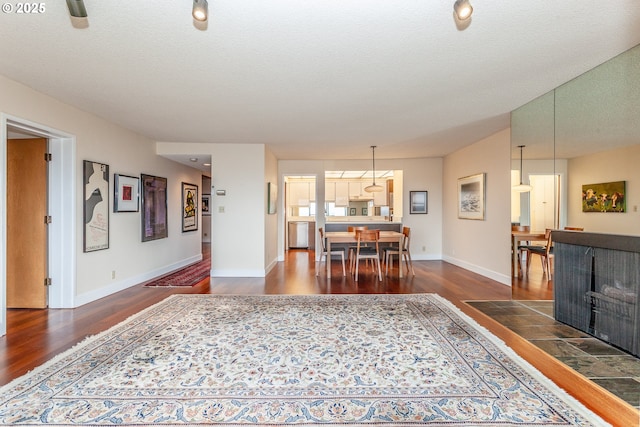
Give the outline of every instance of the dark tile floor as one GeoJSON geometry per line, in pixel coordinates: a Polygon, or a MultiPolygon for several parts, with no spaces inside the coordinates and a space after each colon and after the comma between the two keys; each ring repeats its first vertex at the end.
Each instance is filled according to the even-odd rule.
{"type": "Polygon", "coordinates": [[[553,301],[513,301],[467,301],[468,304],[489,316],[591,380],[636,407],[640,409],[640,359],[575,329],[554,320],[553,315],[553,301]]]}

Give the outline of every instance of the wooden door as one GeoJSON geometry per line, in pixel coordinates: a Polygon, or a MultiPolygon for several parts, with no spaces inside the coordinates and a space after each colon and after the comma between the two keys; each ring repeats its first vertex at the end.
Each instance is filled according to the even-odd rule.
{"type": "Polygon", "coordinates": [[[44,156],[47,151],[47,140],[40,138],[35,139],[16,139],[7,141],[7,277],[6,292],[8,308],[46,308],[48,303],[45,282],[47,275],[47,226],[44,219],[47,214],[47,163],[44,156]]]}

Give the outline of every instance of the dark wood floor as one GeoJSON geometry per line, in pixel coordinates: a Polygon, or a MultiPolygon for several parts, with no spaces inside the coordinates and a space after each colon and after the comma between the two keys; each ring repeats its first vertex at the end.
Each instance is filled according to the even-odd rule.
{"type": "MultiPolygon", "coordinates": [[[[469,300],[508,300],[512,299],[512,288],[442,261],[414,261],[416,275],[398,279],[397,268],[380,283],[372,272],[365,270],[357,283],[351,276],[343,277],[339,262],[332,262],[332,278],[328,281],[323,272],[316,278],[313,251],[287,251],[285,262],[281,262],[264,278],[223,278],[207,279],[194,287],[184,288],[146,288],[141,284],[75,309],[61,309],[39,310],[17,309],[9,310],[7,318],[8,334],[0,339],[0,386],[20,376],[90,336],[103,331],[145,308],[175,293],[244,294],[301,294],[436,293],[451,301],[490,330],[545,374],[601,416],[611,418],[611,414],[616,414],[616,420],[608,420],[618,425],[627,425],[638,413],[620,400],[577,374],[488,317],[463,302],[469,300]],[[628,411],[626,418],[619,415],[624,411],[628,411]]],[[[516,280],[513,292],[513,299],[552,299],[552,286],[535,267],[525,279],[516,280]]]]}

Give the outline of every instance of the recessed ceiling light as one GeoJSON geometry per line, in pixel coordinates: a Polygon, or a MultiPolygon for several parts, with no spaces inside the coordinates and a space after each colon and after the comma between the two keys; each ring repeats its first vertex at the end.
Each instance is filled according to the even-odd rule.
{"type": "Polygon", "coordinates": [[[191,162],[197,162],[198,160],[198,158],[193,157],[189,159],[191,162]]]}
{"type": "Polygon", "coordinates": [[[209,163],[205,163],[202,165],[207,166],[211,166],[211,164],[209,163]]]}

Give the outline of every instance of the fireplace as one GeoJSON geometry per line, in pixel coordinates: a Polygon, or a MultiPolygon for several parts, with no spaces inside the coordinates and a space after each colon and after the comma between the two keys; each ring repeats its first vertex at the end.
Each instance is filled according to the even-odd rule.
{"type": "Polygon", "coordinates": [[[590,233],[557,231],[552,233],[554,244],[555,272],[554,281],[554,315],[557,320],[572,326],[620,348],[636,356],[640,356],[640,238],[636,237],[590,233]]]}

